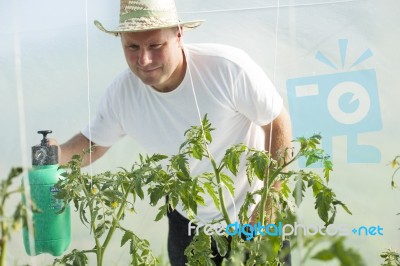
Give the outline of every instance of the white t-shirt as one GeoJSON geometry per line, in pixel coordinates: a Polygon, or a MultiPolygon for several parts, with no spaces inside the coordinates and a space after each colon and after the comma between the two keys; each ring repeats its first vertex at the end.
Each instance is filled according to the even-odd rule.
{"type": "MultiPolygon", "coordinates": [[[[227,148],[235,144],[242,143],[253,148],[264,149],[264,134],[260,126],[269,124],[281,111],[283,104],[282,99],[267,76],[257,64],[243,51],[229,46],[214,44],[193,44],[184,46],[188,65],[184,80],[175,90],[165,93],[159,92],[149,86],[144,84],[128,69],[120,74],[108,88],[100,103],[97,113],[93,120],[82,132],[84,136],[89,137],[89,125],[92,141],[101,146],[110,146],[125,135],[129,135],[151,155],[155,153],[170,155],[177,154],[180,146],[185,139],[183,133],[193,125],[200,125],[200,119],[206,114],[214,129],[212,133],[213,139],[209,149],[218,163],[224,155],[227,148]]],[[[243,163],[237,177],[232,177],[235,183],[235,205],[226,189],[224,189],[226,203],[231,220],[235,220],[240,207],[243,203],[247,191],[254,191],[262,187],[262,182],[258,181],[249,186],[245,172],[243,163]]],[[[205,196],[206,206],[199,206],[197,215],[199,220],[205,223],[221,217],[215,207],[211,197],[205,196]]],[[[212,166],[206,158],[201,161],[190,160],[191,174],[196,175],[203,172],[212,172],[212,166]]],[[[183,215],[187,217],[179,203],[177,210],[183,215]]]]}

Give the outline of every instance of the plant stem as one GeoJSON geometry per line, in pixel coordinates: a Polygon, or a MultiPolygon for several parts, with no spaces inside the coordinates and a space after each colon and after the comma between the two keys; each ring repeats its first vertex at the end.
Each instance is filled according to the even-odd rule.
{"type": "MultiPolygon", "coordinates": [[[[261,198],[259,209],[260,216],[259,217],[262,226],[264,226],[265,225],[266,211],[265,209],[269,194],[270,188],[269,184],[273,183],[268,181],[270,180],[274,181],[276,177],[288,166],[295,161],[300,157],[300,153],[297,153],[293,158],[279,167],[272,173],[270,173],[270,166],[267,167],[266,174],[264,181],[264,187],[261,198]]],[[[257,246],[256,252],[256,256],[260,250],[261,246],[259,243],[257,246]]],[[[261,235],[258,236],[259,240],[263,239],[261,235]]]]}
{"type": "Polygon", "coordinates": [[[0,242],[1,240],[0,247],[1,251],[0,258],[1,258],[0,265],[3,266],[7,264],[5,264],[6,256],[6,252],[7,244],[6,240],[7,234],[7,226],[4,220],[3,222],[2,220],[1,224],[1,228],[2,232],[1,233],[1,237],[0,242]]]}
{"type": "Polygon", "coordinates": [[[268,198],[268,193],[270,189],[268,184],[270,179],[274,181],[276,177],[288,166],[295,161],[299,159],[300,155],[300,151],[290,160],[279,167],[272,173],[270,173],[270,168],[268,167],[266,172],[266,176],[264,180],[264,187],[267,189],[264,189],[262,195],[259,208],[260,208],[260,220],[262,225],[264,226],[265,214],[265,206],[267,202],[268,198]]]}
{"type": "Polygon", "coordinates": [[[231,224],[231,221],[226,207],[223,193],[221,185],[220,170],[217,168],[216,163],[213,157],[208,152],[208,155],[212,164],[218,186],[218,192],[221,208],[223,216],[227,224],[231,224]]]}
{"type": "Polygon", "coordinates": [[[264,226],[265,217],[266,213],[265,211],[265,207],[268,197],[269,188],[267,182],[264,182],[264,188],[262,194],[259,209],[260,207],[259,213],[260,211],[260,221],[262,226],[264,226]]]}
{"type": "Polygon", "coordinates": [[[3,206],[5,206],[5,203],[7,196],[3,194],[0,208],[1,228],[1,232],[0,247],[1,251],[0,256],[0,265],[3,266],[5,265],[6,255],[6,251],[7,245],[6,244],[7,239],[6,239],[8,234],[7,231],[7,226],[4,215],[4,211],[3,206]]]}
{"type": "MultiPolygon", "coordinates": [[[[95,241],[96,258],[97,262],[97,266],[101,266],[102,265],[103,255],[103,251],[99,240],[95,233],[96,231],[96,227],[95,220],[94,222],[91,218],[91,227],[94,235],[95,241]]],[[[93,209],[92,201],[90,201],[88,205],[91,217],[94,212],[93,209]]],[[[90,198],[90,196],[84,184],[83,188],[84,193],[86,198],[90,198]]],[[[81,182],[81,183],[85,184],[85,180],[83,177],[83,179],[81,182]]]]}
{"type": "Polygon", "coordinates": [[[122,215],[123,215],[126,204],[126,201],[130,192],[131,188],[131,184],[126,191],[125,196],[125,200],[121,205],[118,211],[117,216],[113,218],[112,226],[111,227],[101,247],[103,251],[104,252],[108,245],[118,225],[118,223],[122,215]]]}

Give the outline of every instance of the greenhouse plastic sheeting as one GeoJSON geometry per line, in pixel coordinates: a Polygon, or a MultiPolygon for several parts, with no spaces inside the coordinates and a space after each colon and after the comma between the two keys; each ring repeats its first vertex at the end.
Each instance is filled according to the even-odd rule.
{"type": "MultiPolygon", "coordinates": [[[[320,132],[323,137],[322,146],[331,156],[334,167],[330,183],[339,198],[348,205],[353,215],[340,211],[334,222],[352,228],[379,226],[384,230],[382,235],[348,235],[345,244],[361,253],[368,265],[378,265],[383,261],[378,255],[387,248],[400,249],[400,204],[400,190],[392,189],[390,184],[393,171],[389,163],[400,151],[399,101],[400,97],[400,0],[316,0],[288,1],[252,0],[247,1],[229,0],[178,0],[176,4],[181,19],[205,19],[203,25],[195,30],[184,33],[184,43],[207,42],[222,43],[242,48],[263,68],[282,96],[292,119],[293,136],[298,137],[320,132]]],[[[83,128],[95,112],[99,99],[114,76],[127,68],[119,38],[101,32],[92,23],[98,18],[108,29],[118,24],[119,1],[94,0],[47,1],[1,1],[0,5],[0,120],[2,129],[0,135],[0,176],[4,178],[12,166],[30,167],[30,147],[39,143],[40,137],[35,131],[43,129],[52,129],[54,138],[63,143],[83,128]]],[[[144,203],[129,223],[133,230],[149,240],[155,253],[167,258],[166,243],[167,225],[165,220],[153,222],[157,210],[151,209],[144,203]]],[[[121,166],[129,166],[141,151],[133,139],[124,139],[113,147],[107,155],[93,165],[89,171],[115,170],[121,166]]],[[[23,254],[22,233],[16,232],[12,236],[6,260],[10,265],[21,264],[42,265],[54,259],[47,255],[32,257],[23,254]]],[[[83,249],[92,247],[91,237],[75,213],[71,249],[83,249]]],[[[126,247],[120,249],[118,240],[106,260],[108,265],[126,265],[130,259],[126,247]]],[[[298,211],[302,223],[317,223],[313,204],[306,201],[298,211]]],[[[301,265],[300,261],[305,251],[299,248],[292,252],[293,265],[301,265]]],[[[305,265],[320,265],[318,261],[311,260],[305,265]]],[[[298,168],[304,167],[304,162],[299,162],[298,168]]]]}

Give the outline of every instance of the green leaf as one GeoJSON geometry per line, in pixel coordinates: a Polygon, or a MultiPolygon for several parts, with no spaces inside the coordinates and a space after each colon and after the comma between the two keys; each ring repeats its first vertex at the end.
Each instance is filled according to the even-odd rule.
{"type": "Polygon", "coordinates": [[[80,209],[79,208],[79,202],[77,198],[74,198],[73,201],[75,209],[76,210],[80,209]]]}
{"type": "Polygon", "coordinates": [[[182,174],[177,175],[179,179],[183,180],[181,181],[186,181],[190,180],[190,174],[188,160],[185,156],[184,154],[179,154],[171,157],[171,167],[181,173],[182,174]]]}
{"type": "Polygon", "coordinates": [[[332,203],[335,205],[340,205],[348,214],[352,215],[352,213],[344,203],[338,200],[334,200],[332,203]]]}
{"type": "Polygon", "coordinates": [[[12,167],[8,176],[8,180],[10,180],[16,177],[22,173],[23,171],[22,167],[13,167],[13,169],[12,167]]]}
{"type": "Polygon", "coordinates": [[[315,175],[310,175],[311,179],[308,182],[309,187],[311,184],[312,188],[314,197],[316,197],[319,193],[327,188],[322,182],[322,181],[319,176],[315,175]]]}
{"type": "Polygon", "coordinates": [[[217,248],[218,252],[222,257],[226,255],[228,250],[228,242],[225,236],[221,235],[223,236],[217,234],[213,234],[212,237],[215,241],[217,248]]]}
{"type": "Polygon", "coordinates": [[[150,159],[151,162],[159,162],[168,158],[168,156],[167,155],[159,154],[155,154],[151,156],[150,159]]]}
{"type": "Polygon", "coordinates": [[[191,179],[187,177],[187,175],[182,172],[176,172],[176,177],[177,175],[178,179],[184,182],[190,181],[191,179]]]}
{"type": "Polygon", "coordinates": [[[254,173],[252,168],[250,164],[248,163],[246,167],[246,174],[249,186],[250,185],[251,185],[254,179],[254,173]]]}
{"type": "Polygon", "coordinates": [[[400,266],[400,254],[394,250],[388,249],[386,250],[380,254],[380,257],[384,259],[384,263],[380,265],[385,266],[400,266]]]}
{"type": "Polygon", "coordinates": [[[246,146],[241,144],[240,145],[236,145],[226,150],[226,152],[222,160],[225,165],[230,171],[230,172],[236,176],[238,172],[238,170],[240,163],[240,158],[242,154],[246,151],[246,146]]]}
{"type": "Polygon", "coordinates": [[[336,217],[337,210],[335,205],[332,209],[331,207],[332,211],[332,214],[328,221],[326,225],[329,224],[333,224],[336,217]]]}
{"type": "Polygon", "coordinates": [[[288,181],[287,180],[283,180],[280,184],[280,188],[279,192],[284,198],[288,198],[290,194],[291,190],[288,184],[288,181]]]}
{"type": "Polygon", "coordinates": [[[247,173],[253,176],[253,175],[257,176],[260,180],[264,180],[265,178],[266,171],[268,164],[269,166],[270,161],[269,157],[265,151],[254,151],[252,155],[246,160],[248,160],[247,167],[247,173]]]}
{"type": "Polygon", "coordinates": [[[206,140],[210,143],[212,142],[212,136],[210,131],[208,130],[204,132],[206,140]]]}
{"type": "Polygon", "coordinates": [[[267,163],[267,162],[264,157],[265,156],[257,156],[253,162],[254,163],[253,165],[256,176],[261,180],[264,180],[266,171],[267,163]]]}
{"type": "Polygon", "coordinates": [[[191,211],[195,214],[197,214],[197,204],[195,200],[194,201],[193,197],[189,197],[188,200],[189,207],[191,211]]]}
{"type": "Polygon", "coordinates": [[[127,230],[127,232],[126,230],[121,240],[121,245],[120,245],[121,247],[125,245],[128,241],[133,239],[133,234],[132,232],[127,230]]]}
{"type": "Polygon", "coordinates": [[[329,213],[332,201],[333,195],[331,190],[329,189],[325,189],[317,194],[315,203],[315,207],[317,210],[319,216],[327,225],[329,222],[329,213]]]}
{"type": "Polygon", "coordinates": [[[58,265],[75,266],[88,265],[88,259],[85,253],[81,251],[74,249],[71,253],[67,254],[60,259],[55,259],[53,265],[58,265]],[[59,263],[61,264],[56,264],[59,263]]]}
{"type": "Polygon", "coordinates": [[[208,183],[204,183],[204,186],[207,192],[211,197],[212,198],[215,205],[218,210],[220,210],[220,203],[215,191],[213,187],[213,183],[209,182],[208,183]]]}
{"type": "Polygon", "coordinates": [[[192,242],[186,248],[183,254],[187,257],[188,261],[188,265],[215,265],[215,264],[211,258],[212,254],[211,249],[211,238],[210,236],[205,234],[203,230],[199,230],[199,234],[195,235],[193,238],[192,242]]]}
{"type": "Polygon", "coordinates": [[[306,166],[310,166],[310,165],[315,163],[319,161],[322,158],[319,155],[315,154],[310,154],[307,159],[306,162],[306,166]]]}
{"type": "Polygon", "coordinates": [[[227,188],[231,195],[234,196],[234,183],[232,179],[227,175],[223,173],[220,173],[220,177],[221,181],[227,188]]]}
{"type": "Polygon", "coordinates": [[[320,251],[311,258],[324,261],[328,261],[331,260],[335,258],[335,254],[329,249],[325,249],[320,251]]]}
{"type": "Polygon", "coordinates": [[[144,194],[142,188],[142,184],[141,179],[139,176],[137,179],[136,177],[135,184],[134,188],[136,193],[139,197],[139,198],[143,200],[144,198],[144,194]]]}
{"type": "Polygon", "coordinates": [[[130,252],[132,260],[131,265],[149,265],[153,266],[157,265],[157,260],[153,255],[151,251],[149,242],[147,240],[141,239],[131,231],[127,230],[124,229],[125,232],[121,240],[121,247],[125,245],[129,240],[130,244],[130,252]]]}
{"type": "Polygon", "coordinates": [[[211,266],[215,266],[216,265],[214,261],[209,257],[203,257],[204,261],[205,262],[201,265],[211,266]]]}
{"type": "Polygon", "coordinates": [[[83,225],[84,224],[90,224],[86,217],[86,213],[85,208],[87,206],[85,201],[81,201],[79,208],[80,219],[83,225]]]}
{"type": "Polygon", "coordinates": [[[215,129],[211,128],[211,124],[208,119],[206,114],[203,119],[202,122],[202,127],[204,131],[204,136],[205,134],[206,139],[208,142],[212,142],[212,140],[211,131],[215,129]]]}
{"type": "Polygon", "coordinates": [[[77,161],[77,162],[81,161],[82,157],[80,155],[76,154],[74,155],[73,155],[71,159],[73,159],[70,161],[77,161]]]}
{"type": "Polygon", "coordinates": [[[165,196],[165,188],[162,186],[159,185],[153,188],[149,188],[148,193],[149,191],[150,197],[150,205],[154,206],[155,205],[157,204],[160,199],[164,196],[165,196]]]}
{"type": "Polygon", "coordinates": [[[248,217],[247,217],[250,206],[254,204],[255,205],[256,203],[253,197],[253,194],[249,192],[247,192],[246,195],[245,200],[242,206],[240,207],[239,216],[240,221],[242,221],[242,223],[247,223],[248,221],[248,217]]]}
{"type": "Polygon", "coordinates": [[[198,144],[191,146],[191,155],[195,158],[199,160],[202,160],[203,155],[204,151],[204,148],[200,145],[196,145],[198,144]]]}
{"type": "Polygon", "coordinates": [[[331,161],[327,158],[325,158],[323,162],[324,166],[324,176],[326,181],[329,182],[330,174],[331,171],[333,171],[333,165],[331,161]]]}
{"type": "Polygon", "coordinates": [[[330,248],[334,253],[339,261],[341,266],[362,266],[366,265],[363,260],[359,253],[355,251],[351,248],[346,248],[344,244],[345,237],[341,237],[334,241],[330,248]]]}
{"type": "Polygon", "coordinates": [[[106,191],[101,191],[102,196],[104,200],[112,202],[112,201],[116,201],[116,192],[118,191],[110,190],[104,190],[106,191]]]}
{"type": "Polygon", "coordinates": [[[294,199],[297,206],[301,206],[300,205],[304,197],[304,193],[306,189],[305,181],[300,176],[292,193],[294,199]]]}
{"type": "Polygon", "coordinates": [[[106,230],[106,223],[104,222],[99,225],[98,226],[95,230],[94,233],[96,237],[96,238],[100,238],[104,233],[106,230]]]}
{"type": "Polygon", "coordinates": [[[166,204],[162,206],[159,209],[159,211],[155,219],[155,221],[158,221],[162,219],[167,213],[167,209],[168,205],[166,204]]]}

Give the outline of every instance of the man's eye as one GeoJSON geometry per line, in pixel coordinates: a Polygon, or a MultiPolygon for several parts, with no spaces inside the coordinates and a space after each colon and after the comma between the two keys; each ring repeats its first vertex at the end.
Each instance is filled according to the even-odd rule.
{"type": "Polygon", "coordinates": [[[162,47],[162,44],[154,44],[150,46],[152,49],[158,49],[162,47]]]}
{"type": "Polygon", "coordinates": [[[139,49],[139,46],[135,45],[131,45],[127,47],[131,50],[134,50],[135,51],[139,49]]]}

